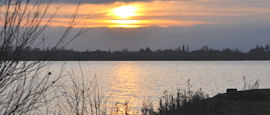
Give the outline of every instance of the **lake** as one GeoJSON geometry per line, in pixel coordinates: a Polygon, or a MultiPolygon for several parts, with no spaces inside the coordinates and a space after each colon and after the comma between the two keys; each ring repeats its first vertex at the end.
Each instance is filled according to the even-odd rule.
{"type": "MultiPolygon", "coordinates": [[[[139,110],[144,99],[150,99],[156,103],[164,90],[171,90],[179,88],[187,88],[187,80],[191,80],[192,89],[196,90],[200,88],[211,96],[213,96],[219,93],[224,93],[227,88],[234,88],[243,89],[244,84],[243,77],[245,76],[247,84],[253,84],[257,79],[259,82],[260,88],[270,88],[270,61],[84,61],[80,62],[72,61],[66,62],[53,62],[53,64],[48,67],[48,70],[54,72],[58,72],[63,64],[66,72],[74,71],[75,75],[80,76],[82,72],[86,78],[91,78],[96,77],[104,95],[114,103],[123,103],[127,100],[134,110],[139,110]],[[80,69],[80,65],[82,69],[81,73],[80,69]]],[[[69,79],[64,77],[60,80],[64,83],[68,83],[69,79]]]]}

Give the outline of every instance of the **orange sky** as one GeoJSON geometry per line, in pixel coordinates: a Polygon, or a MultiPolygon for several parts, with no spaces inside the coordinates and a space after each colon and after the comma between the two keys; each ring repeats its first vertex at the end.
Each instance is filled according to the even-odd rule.
{"type": "MultiPolygon", "coordinates": [[[[85,3],[81,5],[78,12],[78,16],[76,22],[76,27],[122,27],[129,28],[142,27],[157,26],[161,27],[182,26],[191,26],[205,24],[237,23],[237,21],[246,20],[245,18],[252,16],[260,18],[264,18],[269,19],[270,15],[270,7],[265,7],[263,3],[259,4],[249,3],[251,4],[243,4],[229,0],[200,0],[182,1],[178,0],[170,1],[155,1],[141,2],[115,2],[103,4],[102,3],[98,4],[85,3]]],[[[51,26],[65,26],[69,20],[70,15],[74,13],[74,9],[76,8],[76,4],[69,3],[69,4],[63,2],[63,3],[52,4],[49,10],[49,13],[52,14],[57,10],[57,14],[54,18],[50,25],[51,26]]]]}
{"type": "MultiPolygon", "coordinates": [[[[109,50],[107,49],[118,50],[125,48],[135,50],[146,47],[158,49],[174,48],[186,43],[196,49],[200,48],[202,46],[211,44],[213,48],[236,48],[249,49],[259,44],[264,44],[269,43],[270,5],[270,0],[82,0],[83,2],[79,9],[75,23],[75,27],[80,27],[95,28],[90,31],[86,32],[82,39],[71,44],[70,48],[84,51],[86,49],[92,50],[95,49],[109,50]]],[[[66,26],[76,7],[75,0],[53,0],[46,19],[56,11],[57,13],[49,25],[48,29],[44,33],[48,38],[52,38],[52,40],[48,40],[49,44],[54,44],[53,39],[58,37],[63,31],[61,27],[66,26]]],[[[0,5],[0,13],[3,13],[6,6],[0,5]]],[[[36,23],[26,23],[21,26],[30,26],[36,23]]],[[[3,15],[1,15],[0,20],[4,19],[3,15]]],[[[75,31],[81,28],[75,28],[74,31],[75,31]]],[[[32,16],[34,16],[35,12],[32,12],[32,16]]],[[[28,22],[32,22],[30,18],[28,22]]],[[[0,21],[0,25],[4,22],[0,21]]],[[[44,24],[46,21],[42,20],[44,24]]]]}
{"type": "MultiPolygon", "coordinates": [[[[171,12],[177,12],[185,7],[177,9],[173,8],[165,7],[159,2],[142,2],[126,3],[116,2],[118,3],[106,4],[84,4],[80,6],[79,14],[79,19],[76,21],[81,22],[76,25],[82,27],[137,27],[159,26],[163,27],[174,26],[190,26],[198,24],[206,24],[210,22],[208,22],[197,20],[173,19],[172,16],[180,16],[180,13],[171,14],[171,12]],[[133,11],[128,11],[128,8],[134,8],[133,11]],[[129,15],[124,18],[121,15],[129,15]],[[150,4],[154,7],[146,7],[150,5],[150,4]]],[[[75,5],[71,4],[62,4],[59,6],[54,6],[54,8],[60,8],[56,17],[51,25],[52,26],[64,26],[68,21],[68,15],[75,11],[71,9],[75,9],[75,5]]],[[[172,2],[168,2],[165,4],[175,4],[172,2]]]]}

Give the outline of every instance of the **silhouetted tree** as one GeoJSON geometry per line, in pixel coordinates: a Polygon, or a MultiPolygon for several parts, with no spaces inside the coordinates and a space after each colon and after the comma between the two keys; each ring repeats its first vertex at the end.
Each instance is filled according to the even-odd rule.
{"type": "Polygon", "coordinates": [[[42,68],[48,64],[48,63],[41,61],[53,56],[57,52],[64,48],[68,43],[80,35],[82,31],[79,32],[69,39],[67,37],[72,29],[74,25],[74,21],[76,18],[76,13],[71,16],[71,19],[65,31],[59,39],[55,46],[49,51],[44,51],[40,52],[40,49],[32,49],[36,46],[42,44],[38,41],[43,41],[40,36],[54,17],[48,14],[52,0],[1,0],[0,3],[1,11],[0,15],[1,19],[0,34],[0,115],[14,115],[29,114],[34,111],[52,101],[53,97],[48,96],[50,91],[54,90],[54,85],[59,79],[59,75],[50,72],[46,73],[42,72],[42,68]],[[23,60],[27,60],[32,59],[37,61],[20,61],[23,60]],[[46,55],[40,55],[46,52],[46,55]]]}

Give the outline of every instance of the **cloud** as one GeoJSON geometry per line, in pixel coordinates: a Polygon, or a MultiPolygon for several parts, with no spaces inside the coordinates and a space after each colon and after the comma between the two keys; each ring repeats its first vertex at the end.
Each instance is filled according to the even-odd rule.
{"type": "MultiPolygon", "coordinates": [[[[138,2],[145,1],[143,2],[151,1],[155,1],[153,0],[81,0],[81,2],[81,3],[85,4],[83,3],[98,4],[104,4],[108,3],[121,2],[138,2]]],[[[52,2],[57,3],[69,3],[73,4],[74,3],[78,3],[80,0],[55,0],[52,2]]]]}
{"type": "MultiPolygon", "coordinates": [[[[270,25],[269,21],[267,22],[263,22],[259,24],[246,23],[240,24],[229,24],[207,25],[202,25],[187,27],[158,27],[132,28],[128,29],[120,28],[93,28],[89,31],[81,36],[70,44],[69,43],[68,49],[80,50],[83,51],[88,49],[93,50],[99,49],[106,50],[110,49],[113,50],[120,50],[124,48],[128,48],[130,50],[137,50],[141,48],[149,47],[154,50],[158,49],[175,48],[181,45],[185,44],[189,45],[191,50],[198,49],[205,45],[210,45],[208,46],[215,49],[232,48],[232,49],[237,48],[240,50],[245,51],[257,45],[263,45],[270,44],[269,38],[270,34],[270,25]]],[[[54,44],[58,37],[54,37],[63,32],[62,28],[49,27],[46,31],[48,39],[48,44],[54,44]]]]}

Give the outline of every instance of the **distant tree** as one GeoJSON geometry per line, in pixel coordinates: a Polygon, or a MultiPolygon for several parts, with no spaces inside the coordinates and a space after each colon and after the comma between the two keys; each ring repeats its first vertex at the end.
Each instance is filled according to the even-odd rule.
{"type": "Polygon", "coordinates": [[[145,51],[142,47],[139,51],[140,53],[144,53],[145,51]]]}
{"type": "Polygon", "coordinates": [[[265,47],[265,51],[268,53],[270,53],[270,45],[268,43],[265,47]]]}
{"type": "Polygon", "coordinates": [[[209,47],[207,46],[203,46],[201,49],[201,51],[208,51],[209,49],[209,47]]]}
{"type": "Polygon", "coordinates": [[[185,46],[184,44],[182,47],[182,51],[185,52],[186,51],[185,46]]]}
{"type": "Polygon", "coordinates": [[[147,47],[145,50],[145,52],[150,53],[151,51],[151,49],[147,47]]]}
{"type": "Polygon", "coordinates": [[[257,59],[263,58],[267,55],[266,54],[264,47],[257,45],[255,49],[251,49],[249,52],[249,54],[250,58],[257,59]]]}
{"type": "Polygon", "coordinates": [[[186,48],[186,52],[189,52],[189,46],[187,44],[186,48]]]}

